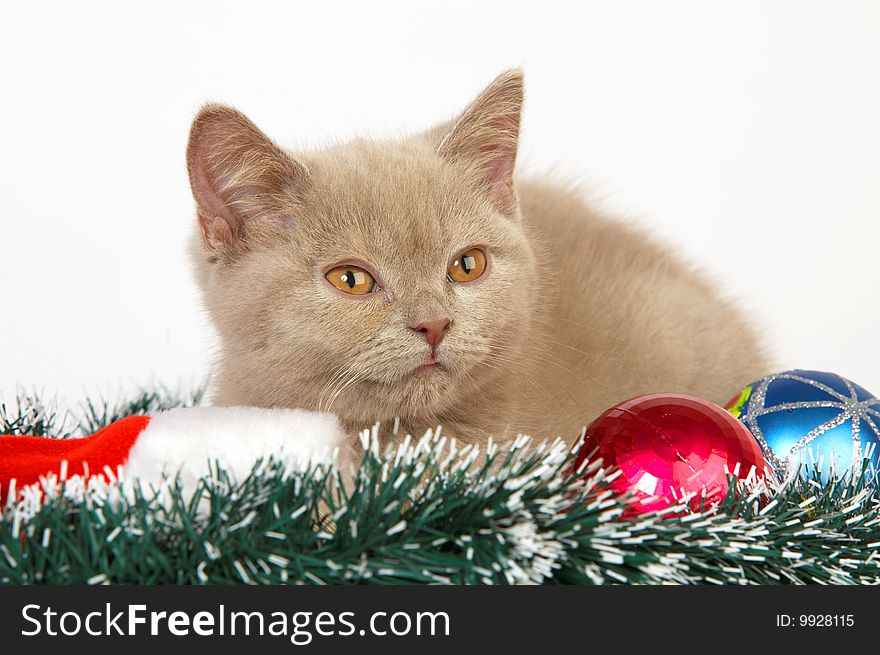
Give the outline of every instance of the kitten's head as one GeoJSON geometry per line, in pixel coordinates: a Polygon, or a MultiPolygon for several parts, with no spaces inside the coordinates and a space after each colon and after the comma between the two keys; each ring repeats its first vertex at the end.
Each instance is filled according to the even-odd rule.
{"type": "Polygon", "coordinates": [[[334,411],[351,424],[396,416],[438,421],[463,402],[476,403],[511,369],[528,331],[536,273],[534,255],[523,230],[513,179],[523,94],[522,73],[512,70],[499,76],[455,121],[418,136],[395,142],[358,140],[318,152],[292,154],[281,149],[237,110],[214,105],[203,108],[192,126],[187,158],[200,229],[199,276],[206,303],[223,341],[218,383],[226,403],[296,406],[334,411]]]}

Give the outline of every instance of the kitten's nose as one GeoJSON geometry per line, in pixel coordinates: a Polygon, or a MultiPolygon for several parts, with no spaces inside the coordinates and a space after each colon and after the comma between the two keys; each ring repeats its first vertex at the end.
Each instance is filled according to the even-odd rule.
{"type": "Polygon", "coordinates": [[[415,331],[422,333],[427,343],[431,346],[432,350],[442,341],[450,324],[449,319],[443,317],[423,321],[415,325],[408,326],[415,331]]]}

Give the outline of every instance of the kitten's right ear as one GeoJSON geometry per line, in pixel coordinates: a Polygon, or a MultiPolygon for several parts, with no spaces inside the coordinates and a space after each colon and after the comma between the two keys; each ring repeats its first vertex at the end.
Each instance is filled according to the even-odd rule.
{"type": "Polygon", "coordinates": [[[197,207],[198,219],[205,247],[214,254],[233,254],[243,250],[249,229],[258,224],[281,224],[285,219],[283,208],[290,205],[307,176],[305,167],[286,154],[242,113],[230,107],[219,105],[207,105],[199,112],[192,125],[187,150],[187,163],[191,187],[197,207]]]}

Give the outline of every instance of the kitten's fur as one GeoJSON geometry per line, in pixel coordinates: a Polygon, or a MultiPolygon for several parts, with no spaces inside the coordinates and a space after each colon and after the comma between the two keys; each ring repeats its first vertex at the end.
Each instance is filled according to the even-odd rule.
{"type": "Polygon", "coordinates": [[[222,343],[213,382],[216,404],[298,407],[335,412],[352,432],[399,416],[403,431],[417,434],[438,424],[464,441],[505,440],[519,433],[573,440],[584,425],[609,406],[639,394],[662,391],[688,393],[723,403],[742,383],[766,373],[765,361],[746,322],[705,280],[643,234],[595,213],[573,191],[542,181],[513,180],[523,88],[520,71],[504,72],[453,122],[401,141],[355,141],[318,152],[289,153],[280,149],[237,110],[217,105],[206,106],[193,122],[187,158],[200,229],[194,260],[206,304],[222,343]],[[328,286],[322,273],[335,263],[356,261],[369,265],[380,277],[383,291],[368,297],[345,297],[328,286]],[[490,253],[491,267],[477,282],[459,286],[446,281],[446,266],[457,253],[476,244],[490,253]],[[452,322],[436,353],[443,368],[427,375],[412,375],[431,350],[421,334],[408,326],[441,316],[452,322]]]}

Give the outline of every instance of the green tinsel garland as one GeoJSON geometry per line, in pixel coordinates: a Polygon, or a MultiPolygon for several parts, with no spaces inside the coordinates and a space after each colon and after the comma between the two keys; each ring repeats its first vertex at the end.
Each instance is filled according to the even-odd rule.
{"type": "MultiPolygon", "coordinates": [[[[524,441],[494,453],[456,452],[444,438],[437,436],[383,453],[368,450],[351,490],[343,491],[336,471],[313,470],[291,475],[272,462],[261,463],[246,481],[232,482],[221,469],[191,497],[172,484],[163,496],[122,498],[106,487],[55,497],[28,516],[15,506],[0,510],[0,583],[370,583],[507,584],[511,583],[756,584],[796,583],[877,584],[880,580],[880,496],[862,480],[835,479],[822,485],[817,473],[778,489],[738,487],[718,509],[704,513],[672,512],[623,521],[620,501],[604,486],[609,475],[593,463],[582,483],[564,474],[570,460],[564,444],[535,447],[524,441]]],[[[21,397],[14,411],[0,404],[0,433],[61,437],[92,432],[122,416],[199,402],[198,393],[184,399],[168,393],[148,393],[112,408],[89,403],[78,420],[54,413],[35,397],[21,397]]]]}

